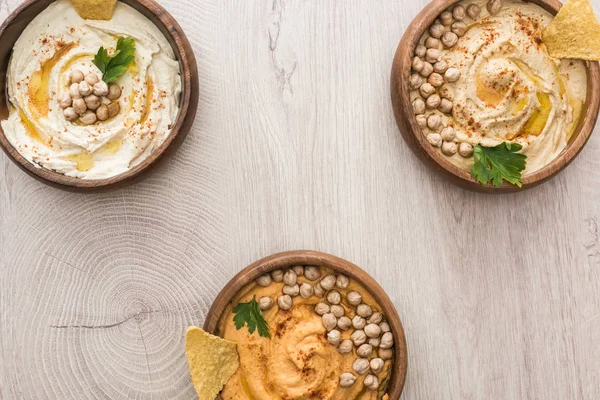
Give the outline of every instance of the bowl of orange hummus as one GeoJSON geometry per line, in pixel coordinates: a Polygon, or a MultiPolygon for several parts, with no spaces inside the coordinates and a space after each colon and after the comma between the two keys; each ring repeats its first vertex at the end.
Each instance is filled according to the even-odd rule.
{"type": "Polygon", "coordinates": [[[240,365],[223,388],[218,398],[224,400],[269,399],[398,399],[402,391],[407,371],[407,351],[403,327],[393,304],[380,286],[365,272],[350,262],[328,254],[311,251],[292,251],[269,256],[250,265],[230,281],[216,299],[208,314],[204,327],[205,331],[237,344],[240,365]],[[268,327],[268,335],[236,324],[238,306],[255,300],[268,327]]]}

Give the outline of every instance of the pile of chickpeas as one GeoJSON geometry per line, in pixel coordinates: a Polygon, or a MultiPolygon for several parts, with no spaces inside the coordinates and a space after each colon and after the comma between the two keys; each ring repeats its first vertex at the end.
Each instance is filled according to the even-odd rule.
{"type": "Polygon", "coordinates": [[[64,117],[71,122],[78,121],[85,125],[90,125],[100,121],[104,121],[117,115],[120,111],[120,105],[118,101],[121,95],[121,90],[120,86],[114,83],[108,84],[103,81],[94,73],[89,73],[85,75],[79,70],[76,69],[70,72],[69,83],[69,91],[63,94],[59,102],[60,107],[63,109],[64,117]]]}
{"type": "MultiPolygon", "coordinates": [[[[418,96],[411,102],[418,125],[422,128],[427,128],[431,131],[426,138],[433,147],[441,147],[442,153],[448,156],[452,156],[458,152],[463,157],[467,158],[472,156],[473,148],[470,143],[464,142],[458,144],[456,140],[456,132],[452,126],[443,127],[443,119],[441,113],[451,115],[454,106],[451,85],[462,77],[459,69],[449,65],[447,61],[442,58],[442,51],[454,47],[462,36],[466,34],[469,26],[464,21],[467,17],[474,21],[480,16],[481,8],[476,4],[471,4],[465,8],[463,5],[459,4],[443,12],[434,24],[430,26],[424,41],[415,47],[415,56],[412,63],[412,69],[409,83],[410,89],[416,92],[418,96]]],[[[501,0],[489,0],[486,8],[491,15],[497,14],[502,6],[501,0]]]]}
{"type": "MultiPolygon", "coordinates": [[[[292,308],[294,300],[297,296],[308,299],[314,296],[324,299],[314,306],[314,312],[321,317],[321,321],[327,332],[327,339],[330,344],[336,347],[338,352],[345,355],[355,354],[356,358],[353,363],[352,371],[342,373],[339,378],[339,386],[345,388],[353,386],[357,379],[357,375],[366,375],[363,381],[364,386],[370,390],[378,390],[379,382],[377,374],[383,370],[386,360],[392,359],[394,339],[390,327],[383,314],[364,302],[361,293],[355,290],[346,291],[350,284],[350,279],[344,274],[329,274],[323,277],[319,266],[304,266],[298,265],[285,270],[279,269],[261,276],[255,281],[259,286],[266,287],[275,282],[283,282],[282,294],[277,297],[277,305],[280,310],[287,311],[292,308]],[[341,305],[344,295],[348,309],[341,305]],[[300,284],[298,280],[301,275],[307,280],[300,284]]],[[[265,296],[260,298],[258,302],[260,309],[264,311],[270,310],[275,304],[273,298],[265,296]]]]}

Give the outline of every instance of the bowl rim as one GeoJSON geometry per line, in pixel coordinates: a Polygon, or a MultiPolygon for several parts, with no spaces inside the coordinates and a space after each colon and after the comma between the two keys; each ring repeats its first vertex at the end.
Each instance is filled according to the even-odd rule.
{"type": "MultiPolygon", "coordinates": [[[[451,182],[459,186],[470,190],[489,193],[500,193],[517,192],[537,186],[559,173],[574,160],[586,144],[594,129],[600,109],[600,67],[598,62],[586,62],[587,82],[587,96],[579,123],[572,138],[565,149],[553,160],[543,168],[523,176],[521,188],[505,182],[499,187],[488,184],[483,185],[474,180],[468,172],[456,166],[435,150],[427,141],[416,121],[410,102],[410,93],[407,83],[410,75],[411,65],[416,45],[425,31],[443,11],[461,0],[438,0],[430,3],[416,16],[406,30],[396,50],[391,73],[391,95],[395,118],[401,134],[413,153],[431,169],[451,182]]],[[[528,0],[523,3],[535,3],[555,16],[562,5],[558,0],[528,0]]]]}
{"type": "Polygon", "coordinates": [[[330,254],[311,250],[294,250],[274,254],[263,258],[249,265],[233,277],[223,288],[214,301],[205,319],[203,329],[212,334],[217,334],[218,323],[228,305],[243,287],[265,273],[276,269],[290,267],[294,265],[313,265],[325,267],[341,272],[361,283],[370,293],[381,307],[394,334],[394,341],[395,361],[392,368],[390,381],[387,392],[391,400],[399,398],[403,390],[406,378],[408,365],[406,339],[403,326],[399,316],[392,302],[383,289],[372,277],[359,267],[348,261],[330,254]]]}
{"type": "MultiPolygon", "coordinates": [[[[177,21],[155,0],[118,0],[137,10],[154,23],[165,36],[172,48],[181,68],[181,88],[180,107],[177,118],[164,142],[154,150],[150,156],[134,167],[123,173],[108,178],[96,179],[86,179],[70,177],[43,167],[39,167],[22,156],[19,152],[9,141],[0,126],[0,146],[8,157],[24,171],[39,181],[60,189],[83,192],[111,190],[129,185],[144,179],[151,170],[163,160],[174,153],[186,137],[194,121],[199,99],[199,81],[196,61],[194,53],[188,39],[177,21]]],[[[27,0],[13,10],[0,26],[0,43],[5,32],[13,23],[17,23],[20,16],[38,3],[45,3],[41,12],[57,0],[27,0]]],[[[6,71],[0,71],[0,73],[6,75],[6,71]]],[[[9,53],[12,56],[12,47],[9,53]]],[[[33,19],[40,13],[36,13],[33,19]]]]}

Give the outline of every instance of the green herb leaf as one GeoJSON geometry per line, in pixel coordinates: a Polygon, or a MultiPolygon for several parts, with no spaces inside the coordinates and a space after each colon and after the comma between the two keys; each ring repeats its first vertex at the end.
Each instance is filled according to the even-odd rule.
{"type": "Polygon", "coordinates": [[[526,168],[526,155],[517,153],[522,149],[522,146],[516,143],[503,142],[499,145],[494,147],[485,147],[478,145],[474,147],[474,164],[471,171],[472,177],[482,184],[486,184],[491,181],[493,185],[497,187],[501,185],[503,180],[520,187],[522,186],[521,179],[521,172],[526,168]]]}
{"type": "Polygon", "coordinates": [[[96,65],[103,74],[102,79],[105,83],[110,83],[114,82],[127,71],[129,65],[135,61],[135,42],[133,38],[129,37],[127,38],[119,37],[117,41],[116,50],[112,57],[109,57],[107,50],[103,47],[100,48],[93,60],[94,65],[96,65]]]}
{"type": "Polygon", "coordinates": [[[271,337],[267,323],[263,316],[255,297],[249,302],[245,303],[240,303],[233,308],[233,313],[237,314],[233,318],[237,331],[246,325],[247,325],[249,333],[253,334],[258,327],[259,336],[269,338],[271,337]]]}

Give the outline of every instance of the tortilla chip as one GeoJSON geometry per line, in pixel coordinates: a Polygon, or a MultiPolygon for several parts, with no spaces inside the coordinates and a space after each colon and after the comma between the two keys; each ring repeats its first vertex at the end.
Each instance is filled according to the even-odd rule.
{"type": "Polygon", "coordinates": [[[199,400],[214,400],[227,382],[236,371],[239,366],[239,356],[237,350],[237,344],[212,335],[197,327],[189,327],[186,336],[186,352],[191,378],[197,393],[199,400]]]}
{"type": "Polygon", "coordinates": [[[97,20],[111,20],[116,2],[116,0],[71,0],[73,6],[79,15],[84,19],[97,20]]]}
{"type": "Polygon", "coordinates": [[[544,31],[542,37],[543,42],[547,47],[549,55],[555,58],[565,58],[589,60],[600,60],[600,24],[596,18],[591,4],[589,0],[568,0],[554,19],[544,31]]]}

